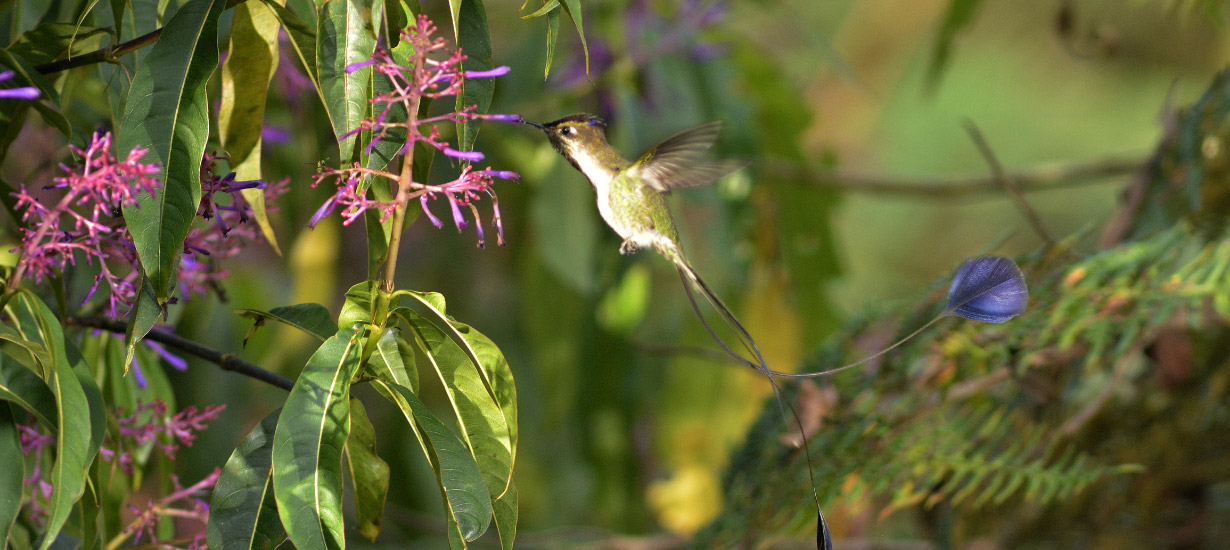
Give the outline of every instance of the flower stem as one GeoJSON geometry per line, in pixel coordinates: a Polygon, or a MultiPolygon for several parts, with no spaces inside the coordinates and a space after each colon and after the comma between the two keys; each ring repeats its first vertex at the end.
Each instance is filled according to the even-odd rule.
{"type": "Polygon", "coordinates": [[[396,269],[400,242],[404,227],[407,209],[409,208],[411,190],[413,185],[414,138],[420,99],[419,95],[413,95],[407,106],[407,142],[402,159],[402,166],[398,180],[398,188],[394,201],[396,205],[393,215],[393,220],[383,280],[380,286],[382,291],[389,292],[393,291],[393,282],[396,269]]]}

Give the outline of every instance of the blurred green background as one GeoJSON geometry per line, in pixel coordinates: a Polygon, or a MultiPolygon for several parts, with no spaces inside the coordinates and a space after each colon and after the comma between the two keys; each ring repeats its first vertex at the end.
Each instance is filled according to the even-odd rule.
{"type": "MultiPolygon", "coordinates": [[[[587,76],[576,31],[564,20],[549,77],[544,80],[546,20],[522,20],[519,2],[486,1],[496,61],[514,70],[498,80],[493,110],[545,121],[585,110],[609,118],[611,142],[631,156],[675,132],[713,119],[726,122],[717,155],[750,160],[750,168],[712,187],[677,192],[671,197],[686,247],[696,267],[737,312],[777,370],[793,370],[853,311],[914,302],[965,258],[982,253],[1022,254],[1042,243],[1006,193],[994,190],[957,197],[848,190],[868,179],[926,183],[991,174],[962,124],[976,123],[1010,174],[1045,167],[1063,169],[1111,160],[1144,161],[1161,137],[1162,112],[1197,98],[1230,55],[1225,8],[1216,2],[1130,0],[1023,2],[992,0],[583,2],[590,58],[587,76]]],[[[444,293],[452,315],[490,336],[505,352],[517,377],[522,439],[515,473],[521,496],[520,545],[530,548],[604,541],[614,546],[655,533],[689,534],[704,525],[721,507],[720,471],[770,393],[766,380],[687,352],[678,346],[714,347],[691,312],[672,268],[650,252],[622,258],[617,237],[601,224],[589,185],[529,127],[487,124],[477,143],[493,167],[521,171],[522,181],[497,185],[508,246],[476,249],[474,235],[417,221],[404,240],[398,287],[444,293]]],[[[315,346],[292,330],[265,328],[240,347],[249,326],[232,310],[319,301],[337,312],[344,290],[365,277],[364,231],[329,220],[310,232],[303,225],[330,191],[308,187],[318,161],[338,158],[326,117],[311,90],[294,87],[285,53],[267,115],[268,125],[290,131],[292,142],[265,144],[267,179],[291,178],[292,190],[273,217],[284,256],[257,242],[234,263],[226,298],[193,299],[175,309],[180,333],[293,378],[315,346]]],[[[193,360],[188,373],[170,373],[183,405],[227,403],[227,411],[179,463],[192,480],[221,464],[248,429],[284,400],[280,392],[193,360]]],[[[442,532],[437,489],[413,439],[386,408],[369,406],[381,454],[394,468],[383,542],[396,545],[442,532]]],[[[1119,168],[1078,186],[1030,193],[1027,198],[1056,236],[1082,235],[1077,249],[1090,249],[1131,173],[1119,168]]],[[[52,131],[33,124],[15,145],[3,177],[36,185],[63,149],[52,131]]],[[[106,105],[95,78],[66,93],[85,131],[104,124],[106,105]]],[[[423,5],[447,33],[446,2],[423,5]]],[[[447,398],[428,383],[424,399],[443,409],[447,398]]],[[[442,179],[457,168],[441,156],[434,168],[442,179]]]]}

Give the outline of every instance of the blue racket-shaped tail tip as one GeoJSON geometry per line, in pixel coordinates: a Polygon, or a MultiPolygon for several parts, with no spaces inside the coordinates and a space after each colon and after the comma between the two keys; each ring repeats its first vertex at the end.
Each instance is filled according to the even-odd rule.
{"type": "Polygon", "coordinates": [[[945,313],[987,323],[1003,323],[1024,312],[1028,301],[1028,292],[1021,269],[1010,258],[996,256],[984,256],[965,261],[958,269],[952,281],[948,295],[948,307],[945,313]]]}

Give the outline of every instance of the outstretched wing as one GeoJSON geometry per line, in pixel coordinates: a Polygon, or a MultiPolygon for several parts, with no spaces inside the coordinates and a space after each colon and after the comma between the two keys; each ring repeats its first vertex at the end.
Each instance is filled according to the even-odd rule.
{"type": "Polygon", "coordinates": [[[722,125],[722,122],[711,122],[679,133],[650,148],[640,158],[638,163],[644,183],[660,193],[669,193],[672,189],[692,187],[708,184],[746,166],[744,162],[730,161],[704,162],[699,159],[713,146],[722,125]]]}

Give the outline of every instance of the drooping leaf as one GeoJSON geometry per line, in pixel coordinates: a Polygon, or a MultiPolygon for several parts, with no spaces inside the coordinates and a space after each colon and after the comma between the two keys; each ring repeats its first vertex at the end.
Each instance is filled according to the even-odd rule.
{"type": "Polygon", "coordinates": [[[286,401],[276,427],[273,445],[273,484],[280,518],[293,544],[300,550],[335,550],[345,547],[342,507],[342,454],[350,429],[349,392],[351,379],[359,366],[361,347],[361,333],[347,327],[325,342],[309,360],[286,401]]]}
{"type": "Polygon", "coordinates": [[[341,166],[348,166],[359,158],[355,135],[343,136],[358,127],[368,109],[368,100],[370,96],[371,67],[365,66],[351,72],[346,69],[350,65],[369,60],[375,48],[375,33],[367,14],[372,8],[371,0],[329,0],[319,7],[316,50],[319,85],[329,118],[339,142],[341,166]]]}
{"type": "Polygon", "coordinates": [[[152,284],[147,277],[141,276],[138,285],[134,304],[130,312],[125,335],[125,347],[124,370],[126,374],[135,357],[137,345],[154,326],[164,311],[158,300],[152,284]]]}
{"type": "MultiPolygon", "coordinates": [[[[235,6],[228,55],[222,67],[222,95],[218,125],[222,145],[229,157],[230,166],[239,181],[262,180],[261,164],[262,134],[266,101],[269,85],[278,63],[278,33],[280,26],[278,19],[271,9],[259,2],[245,2],[235,6]]],[[[240,191],[252,209],[252,214],[266,240],[280,256],[281,252],[266,212],[263,190],[254,188],[240,191]]]]}
{"type": "Polygon", "coordinates": [[[8,51],[19,55],[32,65],[39,65],[61,59],[68,56],[70,52],[78,54],[98,49],[102,44],[103,38],[108,37],[108,30],[101,28],[48,21],[22,34],[13,44],[8,47],[8,51]]]}
{"type": "Polygon", "coordinates": [[[209,548],[219,550],[273,550],[287,538],[278,515],[272,481],[272,451],[275,431],[282,408],[272,412],[253,428],[228,459],[216,484],[210,504],[209,522],[206,529],[209,548]]]}
{"type": "Polygon", "coordinates": [[[589,74],[589,55],[587,43],[584,32],[582,9],[580,0],[563,0],[561,5],[573,22],[577,30],[582,47],[585,60],[585,66],[586,74],[589,74]]]}
{"type": "Polygon", "coordinates": [[[557,47],[559,35],[560,13],[561,9],[556,9],[547,13],[547,22],[548,26],[546,40],[546,57],[544,65],[544,81],[548,78],[551,67],[553,65],[554,55],[557,47]]]}
{"type": "MultiPolygon", "coordinates": [[[[467,57],[463,64],[466,71],[486,71],[495,67],[485,9],[481,0],[450,0],[450,4],[454,6],[454,27],[457,34],[457,45],[467,57]]],[[[463,79],[462,92],[456,96],[456,107],[460,109],[469,105],[475,105],[475,113],[484,114],[488,112],[494,94],[495,80],[490,78],[463,79]]],[[[479,131],[481,120],[471,120],[457,125],[458,149],[465,151],[472,150],[479,131]]]]}
{"type": "Polygon", "coordinates": [[[513,459],[509,422],[484,381],[481,372],[457,343],[447,336],[439,327],[406,308],[399,308],[393,312],[408,324],[420,348],[439,376],[456,414],[462,436],[469,446],[481,470],[492,500],[503,494],[511,478],[513,459]]]}
{"type": "MultiPolygon", "coordinates": [[[[40,550],[46,550],[56,538],[85,487],[85,477],[89,463],[93,460],[91,416],[90,404],[80,382],[70,365],[62,329],[58,320],[47,306],[31,293],[23,292],[10,302],[10,310],[18,310],[18,318],[33,318],[39,344],[44,346],[51,358],[45,381],[55,397],[57,412],[56,439],[56,458],[48,481],[54,488],[48,503],[44,535],[40,550]]],[[[35,332],[24,332],[30,338],[35,332]]]]}
{"type": "Polygon", "coordinates": [[[412,391],[406,388],[384,380],[377,380],[372,383],[384,396],[392,401],[410,424],[435,472],[444,497],[444,502],[451,521],[464,540],[473,540],[482,534],[490,524],[493,513],[488,492],[478,465],[466,445],[437,419],[412,391]]]}
{"type": "Polygon", "coordinates": [[[512,550],[514,545],[516,530],[519,514],[519,503],[518,494],[515,482],[511,482],[504,494],[497,500],[493,502],[494,519],[499,535],[502,550],[512,550]]]}
{"type": "Polygon", "coordinates": [[[1008,257],[985,256],[968,260],[962,263],[953,278],[948,295],[948,306],[945,313],[983,322],[994,323],[1005,322],[1025,311],[1028,301],[1028,293],[1024,278],[1018,266],[1008,257]]]}
{"type": "Polygon", "coordinates": [[[217,22],[225,0],[190,0],[175,12],[150,52],[141,62],[132,83],[118,135],[117,157],[124,157],[134,147],[148,148],[142,161],[159,163],[163,185],[154,196],[140,194],[139,207],[124,208],[124,215],[144,271],[160,304],[166,302],[172,291],[185,237],[196,213],[201,196],[200,167],[209,132],[209,106],[205,85],[218,64],[217,22]]]}
{"type": "Polygon", "coordinates": [[[362,402],[355,398],[351,398],[350,408],[351,414],[351,430],[345,449],[351,477],[355,493],[355,503],[358,519],[358,531],[373,543],[380,532],[386,497],[389,489],[390,471],[388,464],[376,454],[375,433],[362,402]]]}
{"type": "Polygon", "coordinates": [[[245,338],[245,342],[257,328],[263,326],[266,321],[273,320],[300,330],[318,339],[322,342],[338,332],[338,325],[332,320],[332,315],[325,306],[314,303],[306,303],[287,306],[276,307],[268,311],[252,309],[238,309],[234,311],[238,314],[254,321],[254,326],[245,338]]]}
{"type": "Polygon", "coordinates": [[[7,546],[9,532],[21,508],[24,477],[24,461],[17,424],[8,404],[0,402],[0,464],[5,465],[0,470],[0,495],[5,495],[0,501],[0,545],[7,546]]]}
{"type": "Polygon", "coordinates": [[[547,2],[544,2],[540,8],[530,14],[522,16],[522,19],[527,19],[536,18],[547,14],[559,7],[559,0],[551,0],[547,2]]]}
{"type": "MultiPolygon", "coordinates": [[[[498,405],[508,429],[510,451],[514,462],[518,443],[518,412],[515,382],[510,365],[497,345],[487,337],[467,324],[453,320],[448,316],[443,296],[436,293],[410,292],[406,294],[415,299],[435,318],[435,322],[457,342],[470,360],[476,365],[488,392],[498,405]]],[[[492,495],[499,496],[499,492],[492,495]]]]}
{"type": "Polygon", "coordinates": [[[266,7],[270,8],[278,19],[289,38],[293,49],[297,55],[307,75],[319,93],[320,87],[317,65],[316,36],[316,29],[311,25],[307,23],[292,11],[272,0],[262,0],[266,7]]]}
{"type": "Polygon", "coordinates": [[[19,364],[6,354],[0,353],[0,399],[13,403],[32,413],[44,428],[54,430],[57,425],[58,414],[54,395],[41,378],[29,369],[19,364]]]}
{"type": "Polygon", "coordinates": [[[412,391],[417,392],[418,385],[418,375],[413,348],[405,340],[397,327],[386,327],[377,342],[377,353],[373,354],[370,360],[375,371],[375,376],[387,379],[397,384],[408,388],[412,391]]]}

